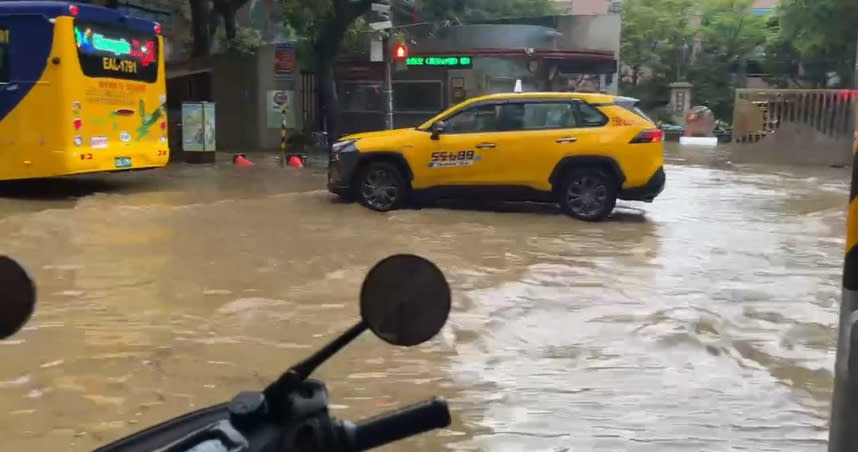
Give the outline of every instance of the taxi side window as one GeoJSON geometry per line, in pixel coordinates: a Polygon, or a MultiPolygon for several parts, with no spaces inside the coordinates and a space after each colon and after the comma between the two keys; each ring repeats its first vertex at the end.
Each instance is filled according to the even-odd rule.
{"type": "Polygon", "coordinates": [[[596,108],[582,101],[577,101],[575,102],[577,113],[577,117],[579,123],[577,127],[600,127],[606,125],[609,121],[608,117],[596,108]]]}
{"type": "Polygon", "coordinates": [[[542,102],[538,103],[530,103],[524,104],[523,113],[523,130],[529,130],[552,129],[563,129],[576,127],[577,122],[572,103],[568,102],[542,102]]]}
{"type": "Polygon", "coordinates": [[[470,133],[493,132],[497,130],[498,114],[498,106],[493,104],[487,104],[467,109],[455,114],[444,121],[446,127],[445,134],[456,133],[470,133]]]}

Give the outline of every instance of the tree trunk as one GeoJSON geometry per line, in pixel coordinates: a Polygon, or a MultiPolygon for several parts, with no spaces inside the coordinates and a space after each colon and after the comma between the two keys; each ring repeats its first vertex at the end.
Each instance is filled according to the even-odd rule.
{"type": "Polygon", "coordinates": [[[359,3],[352,3],[341,0],[334,0],[334,16],[323,22],[318,30],[315,43],[313,47],[316,53],[316,70],[319,81],[319,105],[328,136],[329,145],[337,141],[340,137],[340,110],[335,87],[335,80],[333,68],[334,62],[347,30],[354,20],[369,10],[370,6],[370,0],[364,0],[359,3]]]}
{"type": "Polygon", "coordinates": [[[223,14],[223,18],[225,30],[226,37],[230,40],[235,39],[237,33],[236,18],[237,8],[233,7],[235,6],[231,4],[226,6],[226,8],[223,14]]]}
{"type": "Polygon", "coordinates": [[[210,51],[211,37],[209,33],[209,9],[207,0],[190,0],[191,17],[192,25],[193,49],[192,56],[199,57],[208,56],[210,51]]]}
{"type": "Polygon", "coordinates": [[[340,136],[340,121],[341,113],[335,87],[335,81],[333,65],[329,64],[323,68],[317,66],[318,83],[320,107],[323,128],[327,133],[329,146],[338,140],[340,136]]]}
{"type": "MultiPolygon", "coordinates": [[[[215,25],[219,17],[223,20],[226,38],[231,40],[235,38],[237,34],[236,15],[237,11],[249,0],[216,0],[214,2],[210,17],[210,23],[215,25]]],[[[217,26],[213,25],[209,31],[211,36],[214,36],[217,26]]]]}

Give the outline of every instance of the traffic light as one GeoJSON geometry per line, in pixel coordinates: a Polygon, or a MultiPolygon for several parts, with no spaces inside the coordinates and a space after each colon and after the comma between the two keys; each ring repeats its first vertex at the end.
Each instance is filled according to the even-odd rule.
{"type": "Polygon", "coordinates": [[[408,55],[408,50],[406,46],[402,43],[396,43],[394,47],[393,54],[394,59],[398,62],[404,62],[408,55]]]}

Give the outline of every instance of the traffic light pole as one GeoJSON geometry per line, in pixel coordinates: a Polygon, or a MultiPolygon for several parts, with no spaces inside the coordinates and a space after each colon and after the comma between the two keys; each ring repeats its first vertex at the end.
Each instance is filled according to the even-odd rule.
{"type": "Polygon", "coordinates": [[[384,59],[384,86],[383,90],[385,123],[385,129],[390,130],[394,128],[393,103],[392,70],[392,54],[390,46],[390,39],[386,35],[383,39],[382,43],[384,59]]]}
{"type": "Polygon", "coordinates": [[[853,102],[853,113],[854,141],[850,201],[847,218],[846,251],[844,262],[843,289],[840,312],[839,331],[835,368],[835,378],[830,421],[828,451],[833,452],[849,452],[858,450],[858,397],[858,96],[854,95],[858,92],[858,48],[856,48],[853,102]]]}

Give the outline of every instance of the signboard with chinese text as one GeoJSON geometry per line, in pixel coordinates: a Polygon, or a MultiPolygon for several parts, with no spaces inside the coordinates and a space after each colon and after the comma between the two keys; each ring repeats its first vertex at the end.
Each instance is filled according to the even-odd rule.
{"type": "Polygon", "coordinates": [[[275,51],[274,72],[275,78],[282,79],[294,79],[295,75],[298,69],[296,49],[293,43],[280,43],[275,45],[275,51]]]}
{"type": "Polygon", "coordinates": [[[411,67],[418,67],[422,66],[437,67],[464,68],[471,68],[473,63],[473,58],[469,56],[428,56],[424,57],[420,56],[413,56],[406,59],[406,66],[411,67]]]}

